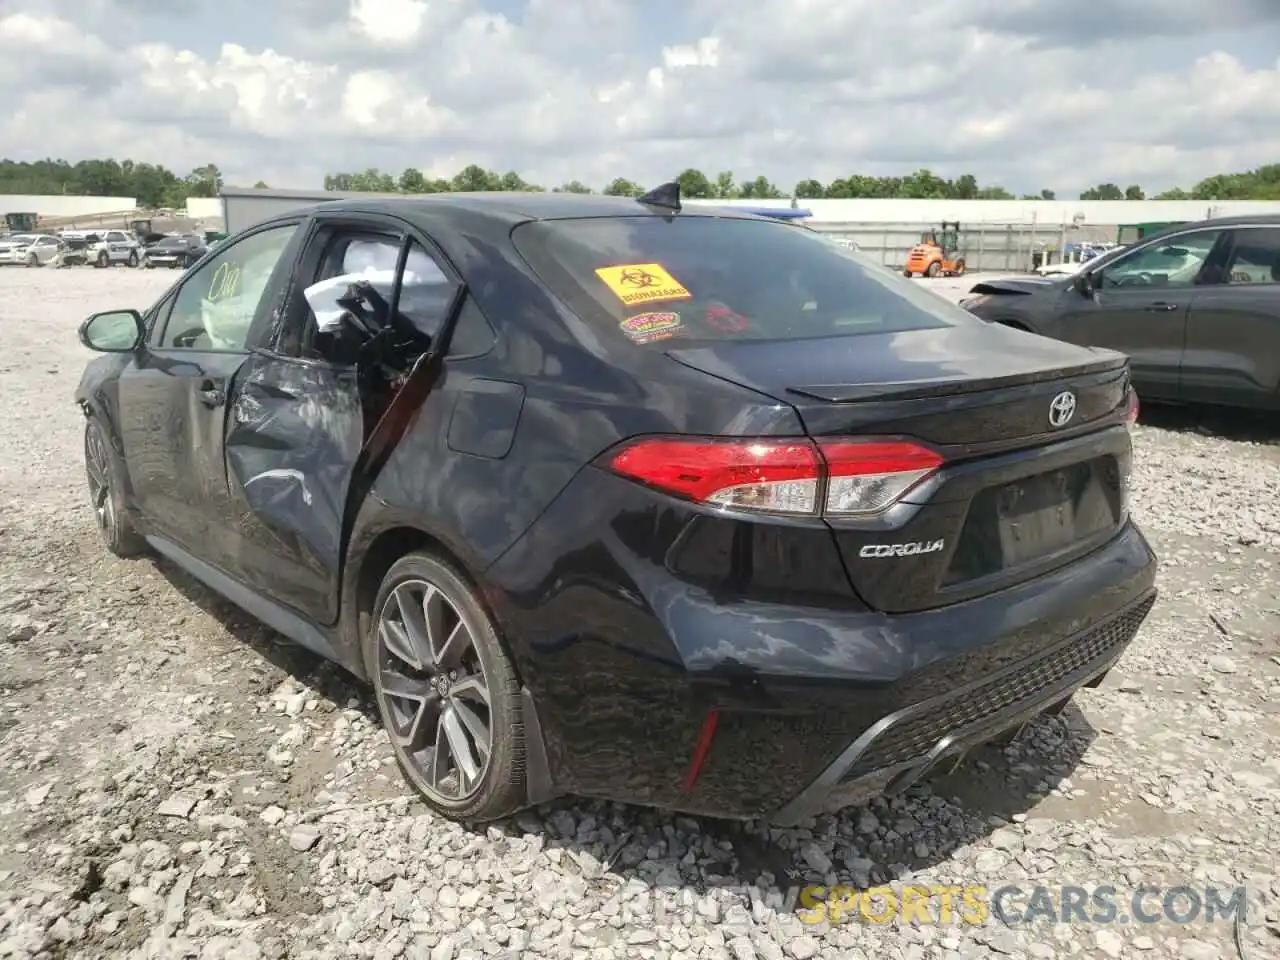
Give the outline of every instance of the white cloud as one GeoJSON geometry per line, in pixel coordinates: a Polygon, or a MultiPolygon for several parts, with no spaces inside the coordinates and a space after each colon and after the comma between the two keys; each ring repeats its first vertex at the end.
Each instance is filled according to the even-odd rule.
{"type": "Polygon", "coordinates": [[[358,30],[375,42],[399,45],[411,44],[417,39],[426,15],[428,4],[423,0],[351,0],[350,11],[350,20],[358,30]]]}
{"type": "Polygon", "coordinates": [[[683,4],[633,0],[529,0],[495,9],[473,0],[233,0],[161,14],[138,0],[5,0],[0,22],[0,141],[9,157],[125,157],[160,162],[180,170],[215,161],[232,181],[302,187],[318,185],[324,173],[375,166],[396,172],[410,165],[441,176],[472,161],[551,185],[574,178],[600,185],[618,175],[650,183],[690,166],[747,178],[763,173],[786,188],[803,177],[903,174],[924,165],[947,177],[967,173],[1021,192],[1049,187],[1064,195],[1098,181],[1137,182],[1151,190],[1280,159],[1280,69],[1273,38],[1280,34],[1280,5],[1269,0],[1221,0],[1207,22],[1201,0],[1133,0],[1114,8],[1086,8],[1017,0],[923,0],[906,9],[874,0],[691,0],[683,4]]]}

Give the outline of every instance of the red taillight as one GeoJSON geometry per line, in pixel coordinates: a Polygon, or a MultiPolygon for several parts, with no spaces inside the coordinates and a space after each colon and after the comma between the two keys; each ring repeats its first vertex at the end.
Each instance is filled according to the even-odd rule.
{"type": "Polygon", "coordinates": [[[1139,399],[1136,391],[1131,388],[1129,392],[1129,404],[1126,413],[1126,422],[1131,427],[1137,424],[1140,408],[1139,399]]]}
{"type": "Polygon", "coordinates": [[[935,471],[944,461],[936,452],[907,441],[854,440],[824,441],[766,439],[737,441],[702,438],[655,438],[636,441],[611,458],[610,467],[618,474],[690,500],[728,508],[794,515],[827,515],[854,516],[881,513],[935,471]]]}
{"type": "Polygon", "coordinates": [[[943,462],[943,458],[933,450],[910,443],[893,441],[852,441],[848,442],[824,442],[819,444],[827,464],[829,478],[825,514],[854,515],[878,513],[890,506],[934,472],[943,462]]]}

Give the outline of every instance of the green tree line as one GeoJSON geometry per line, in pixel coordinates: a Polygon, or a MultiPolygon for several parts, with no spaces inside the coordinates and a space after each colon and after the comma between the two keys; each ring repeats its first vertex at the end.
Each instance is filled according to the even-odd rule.
{"type": "Polygon", "coordinates": [[[181,208],[189,197],[217,197],[224,186],[223,179],[217,165],[207,164],[193,170],[184,177],[161,165],[130,160],[99,159],[79,161],[73,164],[66,160],[47,159],[31,162],[0,159],[0,195],[64,195],[134,197],[143,208],[181,208]]]}
{"type": "MultiPolygon", "coordinates": [[[[189,197],[216,197],[224,185],[218,166],[208,163],[181,176],[162,165],[128,160],[100,159],[75,162],[51,159],[23,162],[0,159],[0,194],[133,196],[143,208],[181,207],[189,197]]],[[[869,198],[884,199],[1016,199],[1015,195],[999,185],[981,185],[971,173],[948,180],[924,168],[902,177],[875,177],[855,174],[825,183],[815,179],[801,180],[788,192],[764,176],[740,179],[730,170],[711,175],[690,167],[677,176],[685,197],[712,199],[775,199],[792,196],[799,200],[869,198]]],[[[376,169],[328,174],[323,184],[327,191],[419,194],[464,191],[544,191],[546,187],[528,182],[515,171],[501,173],[472,164],[450,178],[429,179],[417,168],[408,168],[398,175],[376,169]]],[[[1280,162],[1241,173],[1220,174],[1203,179],[1188,189],[1175,188],[1153,195],[1150,199],[1241,200],[1280,200],[1280,162]]],[[[550,188],[553,192],[592,193],[620,196],[639,196],[645,186],[625,178],[617,178],[598,190],[575,179],[550,188]]],[[[1079,200],[1139,200],[1149,198],[1141,186],[1101,183],[1079,194],[1079,200]]],[[[1022,199],[1057,199],[1053,190],[1045,189],[1036,194],[1023,194],[1022,199]]]]}
{"type": "MultiPolygon", "coordinates": [[[[925,168],[903,177],[875,177],[855,174],[826,183],[813,179],[800,180],[788,193],[764,176],[738,180],[732,171],[721,171],[713,177],[691,167],[677,176],[684,197],[711,199],[776,199],[792,196],[798,199],[1017,199],[1016,195],[999,185],[981,185],[971,173],[948,180],[925,168]]],[[[503,174],[472,164],[451,178],[428,180],[419,169],[409,168],[399,175],[372,168],[361,172],[332,174],[325,177],[325,190],[344,192],[427,193],[461,191],[544,191],[545,187],[527,182],[514,171],[503,174]]],[[[1242,200],[1280,199],[1280,163],[1242,173],[1214,175],[1199,182],[1190,189],[1175,188],[1156,194],[1149,199],[1242,200]]],[[[1140,185],[1121,186],[1105,182],[1079,193],[1080,200],[1143,200],[1149,197],[1140,185]]],[[[645,191],[641,184],[619,177],[598,191],[606,195],[637,196],[645,191]]],[[[575,179],[552,188],[554,192],[595,193],[594,189],[575,179]]],[[[1057,200],[1055,192],[1045,188],[1037,194],[1022,194],[1021,199],[1057,200]]]]}

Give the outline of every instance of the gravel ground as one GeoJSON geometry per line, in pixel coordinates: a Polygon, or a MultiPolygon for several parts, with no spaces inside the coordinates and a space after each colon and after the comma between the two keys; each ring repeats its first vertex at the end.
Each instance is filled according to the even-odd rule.
{"type": "MultiPolygon", "coordinates": [[[[770,831],[605,805],[559,804],[477,832],[432,817],[403,787],[362,689],[158,561],[112,559],[98,542],[83,488],[81,420],[70,399],[87,354],[75,341],[75,325],[91,310],[149,303],[172,277],[138,270],[0,271],[0,921],[0,957],[363,957],[734,958],[1180,957],[1261,959],[1280,955],[1280,879],[1276,879],[1280,777],[1280,443],[1250,418],[1146,411],[1137,435],[1135,511],[1163,559],[1161,600],[1119,669],[1059,718],[1036,723],[1023,738],[889,804],[874,803],[798,830],[770,831]],[[1140,885],[1249,888],[1245,922],[1069,923],[830,923],[768,893],[806,885],[986,885],[1115,887],[1121,914],[1140,885]]],[[[940,281],[933,288],[951,296],[968,284],[940,281]]]]}

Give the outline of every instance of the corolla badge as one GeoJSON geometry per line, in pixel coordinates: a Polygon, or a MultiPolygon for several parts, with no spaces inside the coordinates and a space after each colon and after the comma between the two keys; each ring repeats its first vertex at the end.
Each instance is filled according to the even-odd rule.
{"type": "Polygon", "coordinates": [[[1076,411],[1077,405],[1076,396],[1070,391],[1063,391],[1053,398],[1049,407],[1049,422],[1052,427],[1061,428],[1071,421],[1076,411]]]}
{"type": "Polygon", "coordinates": [[[911,556],[936,552],[942,550],[945,545],[944,540],[940,540],[890,544],[874,544],[863,546],[858,553],[861,558],[878,558],[911,556]]]}

